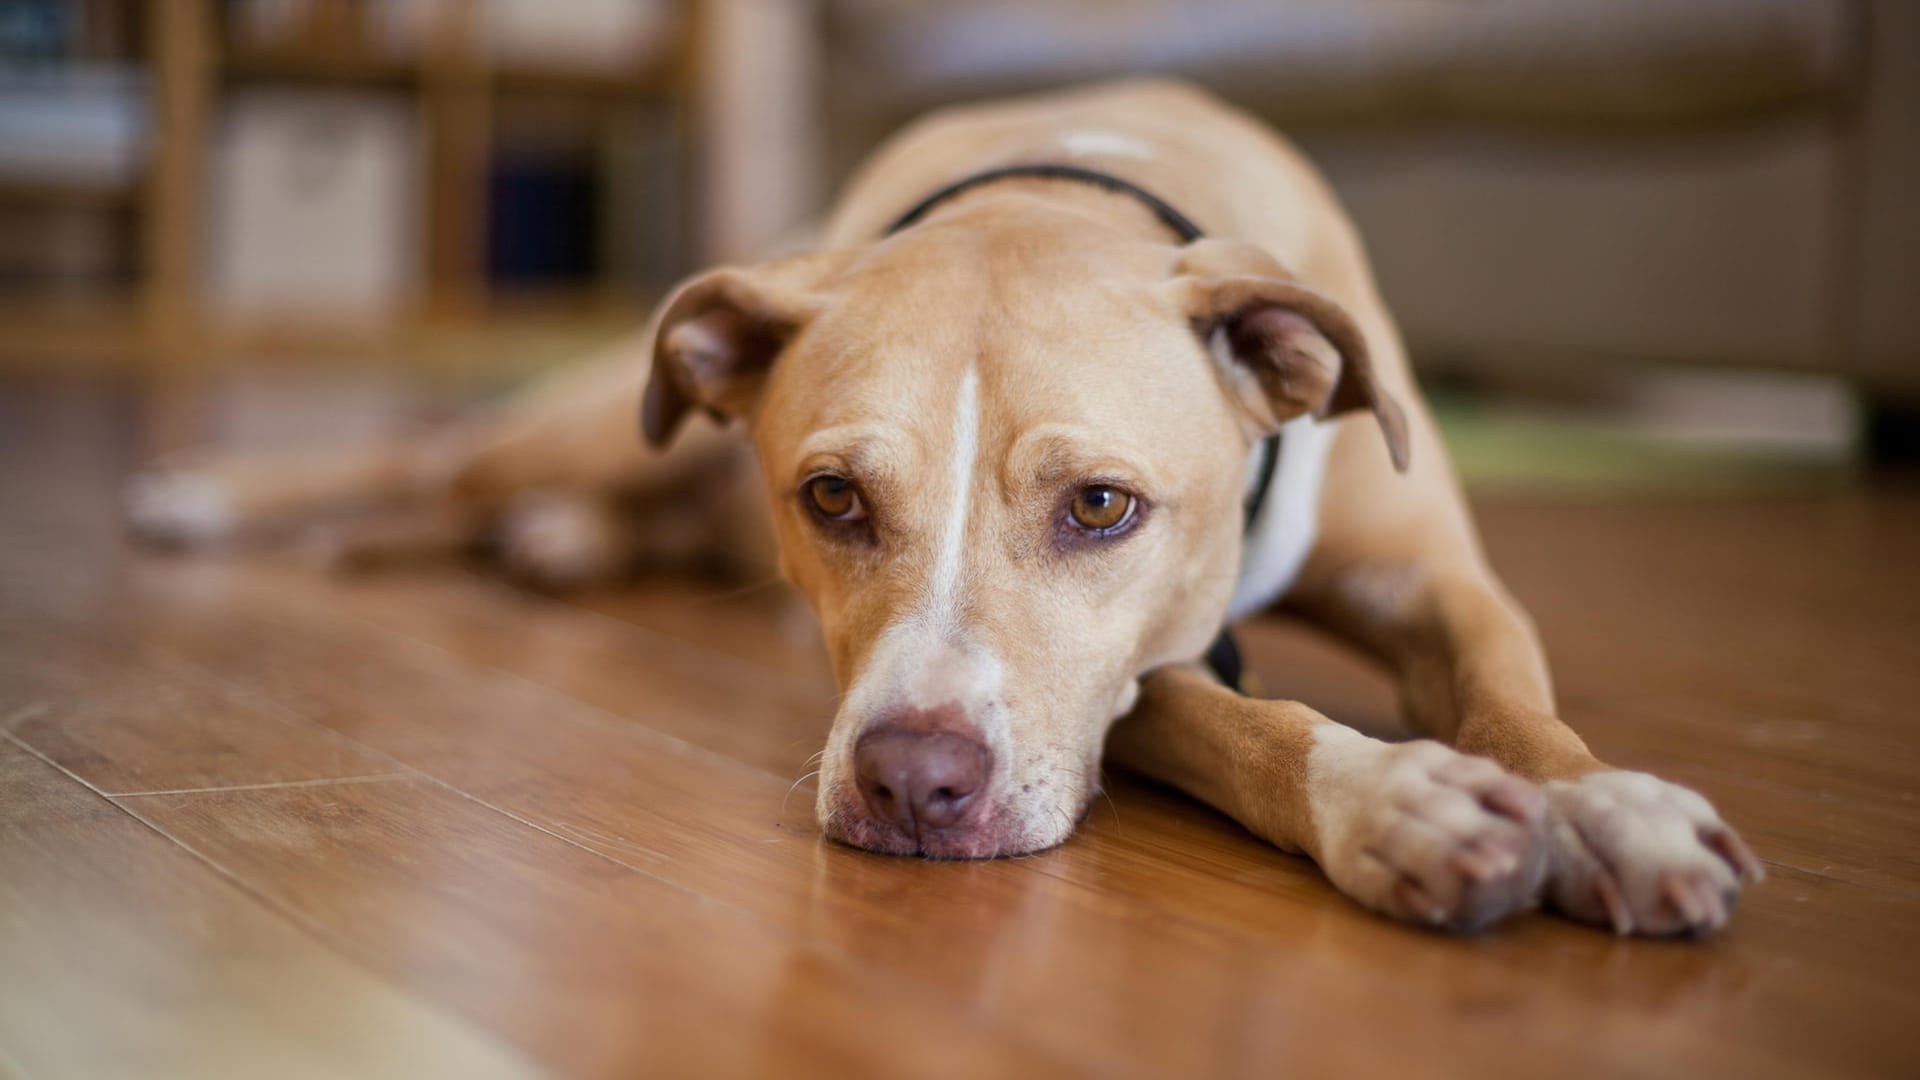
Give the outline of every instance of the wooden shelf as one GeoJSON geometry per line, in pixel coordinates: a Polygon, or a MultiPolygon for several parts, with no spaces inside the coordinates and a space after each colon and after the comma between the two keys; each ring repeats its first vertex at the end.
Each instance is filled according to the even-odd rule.
{"type": "Polygon", "coordinates": [[[639,322],[646,310],[611,281],[530,297],[487,281],[485,266],[486,171],[505,114],[521,99],[558,98],[594,117],[599,132],[628,105],[667,103],[679,113],[674,126],[681,172],[690,176],[696,158],[692,70],[699,0],[684,0],[674,25],[638,47],[630,69],[612,70],[490,60],[480,31],[478,0],[454,0],[412,53],[384,51],[354,34],[323,34],[296,46],[263,46],[232,40],[215,0],[126,0],[141,7],[156,137],[143,173],[126,185],[78,185],[0,181],[0,201],[14,206],[70,206],[132,214],[139,276],[124,292],[79,304],[0,295],[0,367],[59,356],[85,367],[126,361],[194,367],[212,356],[294,353],[381,354],[394,345],[459,339],[464,349],[501,326],[562,328],[639,322]],[[342,326],[330,320],[236,327],[212,310],[204,278],[207,157],[221,100],[242,86],[274,83],[381,88],[418,103],[424,188],[432,193],[419,224],[421,281],[412,311],[377,327],[342,326]]]}
{"type": "Polygon", "coordinates": [[[268,369],[320,364],[330,367],[378,368],[415,374],[490,378],[524,375],[573,360],[602,344],[633,332],[643,324],[654,296],[611,296],[603,290],[512,291],[490,297],[485,310],[451,318],[425,307],[384,319],[301,318],[296,316],[240,318],[209,317],[165,332],[144,315],[138,296],[129,293],[58,299],[0,296],[0,372],[50,368],[121,373],[160,372],[182,374],[220,370],[268,369]]]}
{"type": "MultiPolygon", "coordinates": [[[[351,48],[289,48],[230,47],[221,58],[220,71],[227,77],[244,80],[301,81],[411,86],[454,72],[453,68],[432,61],[351,48]]],[[[587,70],[536,64],[492,64],[482,60],[460,66],[458,73],[502,92],[559,94],[588,97],[647,97],[669,94],[678,82],[675,59],[668,50],[654,56],[638,58],[630,70],[587,70]]]]}
{"type": "Polygon", "coordinates": [[[223,74],[242,79],[256,79],[407,84],[417,81],[421,74],[421,65],[406,59],[357,50],[334,49],[241,47],[227,49],[222,54],[219,66],[223,74]]]}
{"type": "Polygon", "coordinates": [[[520,93],[544,93],[586,96],[635,97],[663,97],[677,90],[678,74],[673,56],[664,56],[641,62],[631,72],[576,70],[537,66],[505,66],[491,70],[492,81],[499,90],[520,93]]]}
{"type": "Polygon", "coordinates": [[[151,338],[135,297],[106,294],[86,298],[0,297],[0,325],[7,329],[0,337],[0,368],[17,369],[52,365],[67,369],[132,370],[149,350],[151,338]]]}
{"type": "Polygon", "coordinates": [[[66,206],[107,209],[133,208],[140,202],[141,194],[137,181],[120,184],[109,184],[53,182],[0,178],[0,202],[11,205],[52,206],[66,206]]]}

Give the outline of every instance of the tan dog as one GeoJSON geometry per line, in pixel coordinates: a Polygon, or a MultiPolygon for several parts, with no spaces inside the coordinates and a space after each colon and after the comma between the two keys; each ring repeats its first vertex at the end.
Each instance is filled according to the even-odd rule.
{"type": "Polygon", "coordinates": [[[1760,865],[1700,795],[1645,775],[1608,769],[1555,717],[1542,655],[1529,623],[1486,566],[1461,496],[1352,228],[1321,180],[1287,144],[1253,121],[1189,87],[1157,82],[1123,84],[939,113],[885,145],[851,184],[813,255],[697,276],[668,299],[645,339],[488,419],[424,441],[298,463],[216,464],[147,476],[133,491],[133,520],[149,534],[195,539],[326,504],[385,498],[430,508],[356,547],[432,544],[488,528],[524,573],[567,581],[609,572],[643,548],[693,548],[744,532],[714,478],[749,470],[714,426],[696,425],[672,452],[643,457],[632,449],[632,418],[643,381],[646,436],[664,446],[690,411],[743,420],[752,436],[783,571],[817,611],[844,697],[823,757],[818,816],[827,835],[872,850],[972,858],[1032,851],[1066,840],[1093,798],[1102,752],[1208,801],[1283,849],[1310,853],[1343,891],[1374,910],[1421,923],[1474,929],[1546,899],[1574,918],[1633,933],[1716,930],[1760,865]],[[1244,698],[1195,663],[1226,621],[1277,605],[1306,615],[1377,655],[1398,674],[1408,714],[1434,741],[1392,744],[1365,737],[1296,703],[1244,698]],[[932,193],[984,170],[1034,163],[1070,164],[1124,180],[1122,190],[1073,178],[1005,175],[936,200],[908,227],[888,226],[932,193]],[[1209,231],[1187,240],[1152,196],[1209,231]],[[1282,434],[1277,467],[1262,475],[1262,439],[1282,434]]]}

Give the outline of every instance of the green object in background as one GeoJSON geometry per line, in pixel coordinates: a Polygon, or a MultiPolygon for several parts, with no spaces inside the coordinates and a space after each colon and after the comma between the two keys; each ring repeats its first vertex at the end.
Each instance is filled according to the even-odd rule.
{"type": "Polygon", "coordinates": [[[1694,442],[1600,421],[1551,419],[1512,408],[1491,406],[1455,396],[1437,395],[1430,403],[1463,482],[1475,494],[1565,494],[1592,495],[1632,493],[1725,494],[1783,493],[1830,490],[1846,483],[1857,471],[1853,447],[1818,444],[1802,447],[1694,442]]]}

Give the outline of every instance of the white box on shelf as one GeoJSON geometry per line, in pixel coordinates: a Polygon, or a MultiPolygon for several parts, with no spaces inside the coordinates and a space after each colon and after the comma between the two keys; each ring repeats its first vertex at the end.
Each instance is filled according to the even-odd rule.
{"type": "Polygon", "coordinates": [[[375,321],[392,316],[415,295],[424,227],[416,117],[408,104],[366,93],[262,90],[235,95],[219,121],[209,173],[208,230],[209,279],[215,307],[229,315],[375,321]]]}
{"type": "MultiPolygon", "coordinates": [[[[481,0],[477,10],[482,40],[489,57],[495,64],[606,74],[625,72],[656,59],[677,25],[677,6],[665,0],[568,0],[563,4],[545,0],[481,0]]],[[[431,35],[433,23],[447,15],[445,0],[373,0],[368,9],[370,31],[379,51],[402,55],[418,55],[431,35]]]]}

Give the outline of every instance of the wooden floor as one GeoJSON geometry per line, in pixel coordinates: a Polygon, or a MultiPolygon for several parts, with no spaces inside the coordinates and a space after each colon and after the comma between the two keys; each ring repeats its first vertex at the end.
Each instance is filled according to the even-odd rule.
{"type": "MultiPolygon", "coordinates": [[[[30,1076],[1027,1075],[1916,1076],[1920,1065],[1920,496],[1858,493],[1766,501],[1512,502],[1482,507],[1491,549],[1550,642],[1565,712],[1605,757],[1699,787],[1744,831],[1770,871],[1722,938],[1704,943],[1621,941],[1539,915],[1465,941],[1389,924],[1340,899],[1308,862],[1267,849],[1206,808],[1121,777],[1066,847],[1031,858],[947,865],[870,856],[819,840],[803,763],[819,745],[834,698],[806,630],[774,591],[666,585],[562,604],[455,569],[341,582],[273,561],[223,562],[130,555],[114,530],[108,498],[146,423],[127,394],[3,383],[0,399],[0,1072],[30,1076]]],[[[1282,627],[1257,628],[1249,649],[1266,683],[1364,725],[1391,725],[1393,704],[1377,678],[1346,655],[1282,627]]]]}

